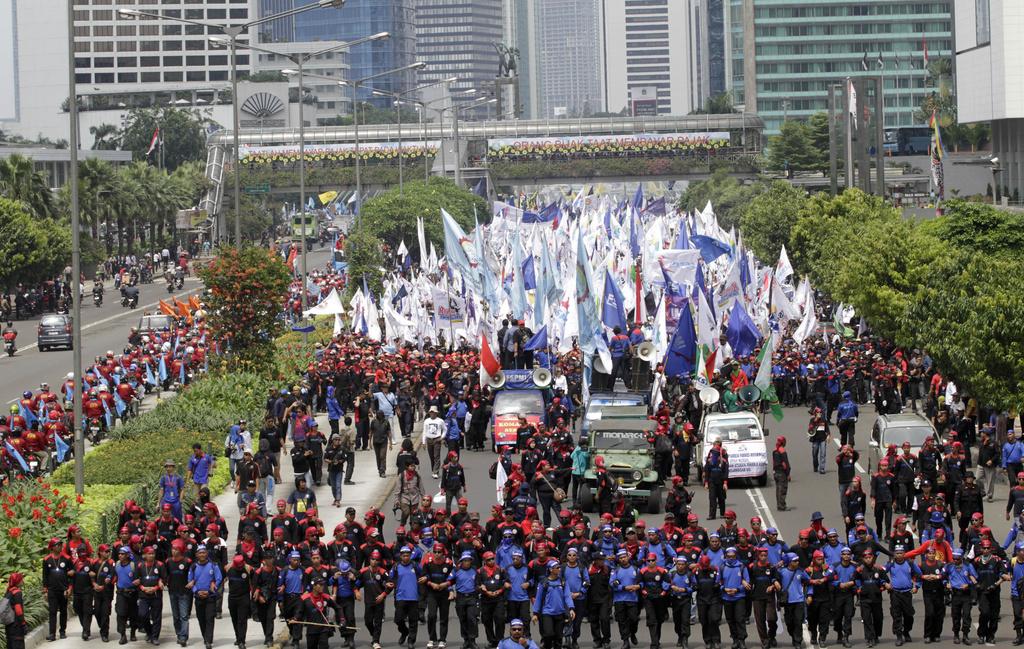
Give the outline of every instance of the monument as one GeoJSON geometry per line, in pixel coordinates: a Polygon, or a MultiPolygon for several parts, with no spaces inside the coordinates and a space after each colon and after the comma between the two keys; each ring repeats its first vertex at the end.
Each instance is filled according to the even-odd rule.
{"type": "Polygon", "coordinates": [[[494,46],[498,54],[499,60],[498,74],[495,80],[496,113],[499,120],[506,119],[518,119],[521,115],[521,110],[519,94],[519,85],[518,66],[520,55],[518,48],[508,46],[502,43],[495,43],[494,46]]]}

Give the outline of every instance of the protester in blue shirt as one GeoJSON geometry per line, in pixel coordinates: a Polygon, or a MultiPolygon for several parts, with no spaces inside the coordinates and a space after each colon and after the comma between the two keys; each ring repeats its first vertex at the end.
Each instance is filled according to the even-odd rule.
{"type": "Polygon", "coordinates": [[[859,410],[857,405],[852,398],[851,391],[844,391],[842,395],[843,399],[836,409],[836,418],[840,436],[840,445],[843,446],[847,445],[854,446],[854,439],[855,425],[859,415],[859,410]]]}
{"type": "Polygon", "coordinates": [[[215,461],[213,457],[203,451],[201,443],[193,443],[193,455],[189,460],[187,468],[187,479],[191,481],[197,488],[207,485],[212,471],[215,466],[215,461]]]}
{"type": "Polygon", "coordinates": [[[497,649],[539,649],[537,644],[532,640],[524,636],[525,630],[525,624],[520,618],[511,619],[510,626],[510,635],[499,643],[497,649]]]}
{"type": "Polygon", "coordinates": [[[421,577],[425,580],[419,565],[411,561],[412,551],[410,547],[404,546],[399,550],[400,560],[392,569],[390,575],[390,582],[394,583],[395,609],[396,626],[400,634],[399,645],[404,645],[408,639],[410,646],[415,645],[419,616],[419,585],[421,577]]]}
{"type": "Polygon", "coordinates": [[[905,558],[905,548],[901,545],[896,545],[893,557],[886,566],[890,584],[890,607],[893,620],[893,631],[896,638],[895,645],[900,646],[905,642],[909,642],[915,614],[913,600],[913,595],[917,592],[921,577],[921,571],[917,564],[905,558]]]}
{"type": "Polygon", "coordinates": [[[800,568],[800,558],[794,553],[788,553],[783,557],[786,564],[780,571],[780,582],[782,589],[780,596],[784,611],[784,620],[794,646],[801,646],[803,639],[803,621],[805,617],[806,603],[806,590],[810,579],[806,571],[800,568]]]}
{"type": "Polygon", "coordinates": [[[610,581],[614,611],[623,645],[627,645],[632,641],[635,645],[636,635],[639,624],[639,592],[641,587],[639,570],[630,561],[629,551],[621,549],[615,554],[617,561],[611,572],[610,581]]]}
{"type": "Polygon", "coordinates": [[[540,633],[545,647],[557,647],[563,635],[566,617],[571,621],[575,619],[575,614],[573,598],[568,583],[561,577],[561,567],[558,561],[552,560],[547,563],[548,573],[547,578],[538,583],[533,609],[533,617],[539,624],[540,633]]]}
{"type": "Polygon", "coordinates": [[[196,550],[196,562],[190,567],[187,588],[192,590],[196,607],[197,620],[203,637],[206,649],[212,649],[215,619],[217,594],[222,585],[222,573],[218,564],[209,560],[207,549],[205,545],[199,545],[196,550]]]}
{"type": "MultiPolygon", "coordinates": [[[[948,586],[951,593],[951,604],[952,626],[955,642],[959,644],[961,636],[966,640],[971,630],[971,619],[972,597],[973,588],[977,583],[977,574],[972,564],[964,562],[964,555],[962,549],[957,549],[952,552],[953,563],[947,564],[944,568],[948,586]]],[[[1019,560],[1014,569],[1014,578],[1011,593],[1015,599],[1020,596],[1012,589],[1017,587],[1018,582],[1017,571],[1021,570],[1020,576],[1024,577],[1024,565],[1019,560]]],[[[1018,640],[1022,637],[1018,630],[1018,640]]],[[[1019,619],[1019,613],[1014,618],[1019,619]]]]}
{"type": "Polygon", "coordinates": [[[181,498],[185,483],[181,476],[176,473],[176,464],[173,460],[169,459],[164,462],[166,473],[162,475],[159,482],[160,494],[160,505],[167,504],[171,505],[172,513],[174,517],[180,521],[182,518],[181,498]]]}

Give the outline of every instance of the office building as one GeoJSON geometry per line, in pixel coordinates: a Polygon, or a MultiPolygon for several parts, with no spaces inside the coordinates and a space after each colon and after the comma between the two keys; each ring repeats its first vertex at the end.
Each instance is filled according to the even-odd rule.
{"type": "Polygon", "coordinates": [[[628,106],[630,114],[664,114],[685,115],[693,109],[691,82],[691,49],[686,37],[691,32],[689,1],[676,2],[644,0],[604,0],[604,37],[606,60],[607,105],[610,111],[618,111],[628,106]]]}
{"type": "MultiPolygon", "coordinates": [[[[349,73],[354,81],[414,63],[416,54],[415,0],[347,0],[343,8],[314,10],[294,17],[291,41],[352,41],[381,32],[390,32],[390,39],[365,43],[354,48],[348,53],[349,73]]],[[[417,71],[411,70],[374,79],[366,84],[387,92],[400,92],[415,87],[418,82],[417,71]]],[[[391,102],[386,98],[373,96],[368,88],[360,88],[357,92],[359,101],[368,101],[382,107],[389,107],[391,102]]],[[[283,0],[258,0],[269,9],[280,11],[283,0]]],[[[297,5],[308,4],[303,0],[290,0],[297,5]]],[[[273,30],[270,35],[282,36],[273,30]]]]}
{"type": "MultiPolygon", "coordinates": [[[[304,120],[307,124],[318,125],[329,123],[340,115],[351,115],[351,89],[340,84],[320,77],[342,80],[351,78],[347,59],[349,55],[346,49],[318,55],[305,62],[302,69],[309,75],[303,80],[304,89],[310,99],[304,110],[304,120]]],[[[281,54],[269,54],[261,52],[251,52],[254,72],[279,72],[296,69],[296,65],[289,56],[309,54],[343,44],[337,41],[322,41],[318,42],[279,42],[259,45],[267,49],[271,49],[281,54]]],[[[289,75],[288,79],[296,101],[299,81],[296,75],[289,75]]]]}
{"type": "MultiPolygon", "coordinates": [[[[502,27],[502,0],[415,0],[416,34],[416,59],[427,63],[428,67],[418,73],[419,83],[426,84],[453,77],[458,80],[450,86],[453,94],[476,88],[474,95],[461,95],[466,102],[485,96],[494,91],[494,81],[499,69],[499,57],[494,45],[504,43],[502,27]]],[[[480,115],[490,107],[479,107],[480,115]]]]}
{"type": "Polygon", "coordinates": [[[883,76],[885,91],[885,128],[919,125],[915,114],[923,99],[933,91],[924,59],[952,58],[952,3],[948,0],[879,0],[872,2],[851,2],[847,0],[722,0],[727,4],[726,29],[729,36],[727,71],[727,85],[737,103],[764,119],[766,135],[775,134],[785,118],[804,118],[827,109],[828,86],[842,82],[845,77],[883,76]]]}
{"type": "Polygon", "coordinates": [[[503,26],[504,42],[507,46],[517,48],[519,52],[518,73],[520,116],[529,120],[539,114],[539,100],[537,57],[532,54],[535,50],[535,3],[531,0],[503,0],[503,26]]]}
{"type": "Polygon", "coordinates": [[[1016,0],[955,0],[956,29],[956,69],[958,118],[961,123],[992,121],[992,155],[999,160],[992,165],[994,184],[1005,189],[1009,196],[1024,194],[1024,70],[1020,63],[1024,58],[1024,4],[1016,0]]]}
{"type": "Polygon", "coordinates": [[[604,56],[601,46],[603,35],[600,0],[543,0],[534,6],[534,43],[537,59],[533,63],[538,79],[538,118],[559,118],[585,116],[605,111],[604,56]]]}

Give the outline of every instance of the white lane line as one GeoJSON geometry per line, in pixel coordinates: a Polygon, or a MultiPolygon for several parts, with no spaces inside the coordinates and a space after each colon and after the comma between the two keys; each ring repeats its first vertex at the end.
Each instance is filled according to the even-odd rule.
{"type": "MultiPolygon", "coordinates": [[[[778,526],[766,499],[761,489],[756,487],[747,491],[747,494],[753,505],[756,513],[771,527],[778,529],[778,526]]],[[[811,646],[811,637],[809,628],[804,624],[802,628],[804,646],[811,646]]],[[[785,632],[784,625],[779,625],[776,637],[778,638],[785,632]]]]}
{"type": "MultiPolygon", "coordinates": [[[[128,310],[88,324],[82,327],[82,331],[90,329],[94,327],[138,312],[141,318],[141,314],[137,309],[147,310],[159,305],[159,301],[128,310]]],[[[202,288],[201,286],[181,293],[168,295],[172,298],[179,298],[189,295],[202,288]]],[[[18,349],[18,352],[26,351],[38,347],[38,342],[18,349]]]]}
{"type": "MultiPolygon", "coordinates": [[[[856,469],[862,474],[867,474],[867,471],[857,461],[855,464],[856,469]]],[[[833,442],[839,450],[841,447],[839,440],[833,438],[833,442]]]]}

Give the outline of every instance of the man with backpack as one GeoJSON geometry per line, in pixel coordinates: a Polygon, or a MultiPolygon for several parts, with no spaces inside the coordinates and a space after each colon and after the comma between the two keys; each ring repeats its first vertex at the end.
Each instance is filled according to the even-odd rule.
{"type": "Polygon", "coordinates": [[[452,501],[457,501],[461,496],[463,491],[466,487],[465,470],[459,462],[458,452],[450,451],[447,457],[447,461],[442,468],[442,475],[441,486],[444,491],[446,500],[446,509],[450,514],[452,501]]]}

